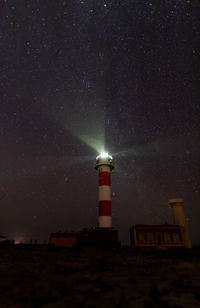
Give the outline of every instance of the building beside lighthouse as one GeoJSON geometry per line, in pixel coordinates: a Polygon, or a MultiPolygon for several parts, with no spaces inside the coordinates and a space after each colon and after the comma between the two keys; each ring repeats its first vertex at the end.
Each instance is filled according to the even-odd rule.
{"type": "Polygon", "coordinates": [[[130,232],[131,246],[136,249],[146,249],[153,248],[164,249],[192,248],[189,233],[187,222],[185,218],[183,206],[183,199],[179,198],[172,199],[167,203],[172,207],[173,213],[173,224],[153,225],[147,225],[141,224],[132,226],[130,232]]]}

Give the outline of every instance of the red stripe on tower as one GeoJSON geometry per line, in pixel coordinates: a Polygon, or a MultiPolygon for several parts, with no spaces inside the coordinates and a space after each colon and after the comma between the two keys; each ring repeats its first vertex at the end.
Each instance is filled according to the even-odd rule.
{"type": "Polygon", "coordinates": [[[110,176],[110,172],[99,172],[99,186],[107,185],[110,186],[111,184],[110,176]]]}
{"type": "Polygon", "coordinates": [[[111,201],[106,200],[103,200],[99,201],[99,216],[110,216],[112,215],[111,210],[111,201]]]}

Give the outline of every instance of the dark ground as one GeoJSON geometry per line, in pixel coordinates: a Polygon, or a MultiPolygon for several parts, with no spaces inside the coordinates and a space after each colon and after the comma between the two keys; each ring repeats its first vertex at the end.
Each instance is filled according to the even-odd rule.
{"type": "Polygon", "coordinates": [[[180,251],[166,252],[162,251],[148,252],[142,252],[134,251],[128,248],[118,248],[110,250],[99,248],[86,248],[72,250],[62,249],[53,249],[46,247],[0,247],[0,308],[13,307],[42,307],[46,308],[79,307],[101,307],[105,308],[118,307],[167,307],[200,307],[200,249],[194,249],[186,251],[180,251]]]}

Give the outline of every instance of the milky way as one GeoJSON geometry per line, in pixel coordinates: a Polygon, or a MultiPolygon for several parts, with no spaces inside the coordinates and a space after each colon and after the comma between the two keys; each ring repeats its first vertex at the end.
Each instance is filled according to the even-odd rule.
{"type": "Polygon", "coordinates": [[[112,189],[115,193],[113,200],[113,223],[120,231],[120,239],[127,244],[129,228],[136,223],[157,223],[172,222],[172,214],[168,204],[168,199],[176,197],[184,198],[185,212],[189,222],[193,243],[200,242],[199,211],[199,149],[199,104],[197,91],[198,85],[199,57],[198,40],[199,40],[198,1],[131,1],[79,0],[60,1],[34,0],[26,1],[8,0],[0,2],[0,65],[1,69],[0,88],[1,97],[0,110],[0,136],[1,152],[0,193],[1,197],[0,234],[27,241],[31,238],[42,240],[48,238],[49,233],[54,231],[79,230],[84,227],[93,227],[97,225],[97,175],[94,169],[94,160],[99,151],[105,150],[112,154],[115,162],[116,170],[112,177],[112,189]]]}

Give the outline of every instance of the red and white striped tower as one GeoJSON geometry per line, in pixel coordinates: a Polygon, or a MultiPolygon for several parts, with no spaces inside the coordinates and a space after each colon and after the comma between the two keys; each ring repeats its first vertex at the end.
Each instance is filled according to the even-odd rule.
{"type": "Polygon", "coordinates": [[[112,226],[112,220],[111,199],[111,187],[110,174],[114,167],[112,163],[112,156],[111,156],[106,153],[102,153],[101,155],[97,156],[96,160],[95,169],[98,170],[99,174],[99,218],[98,216],[99,227],[104,228],[111,228],[112,226]]]}

